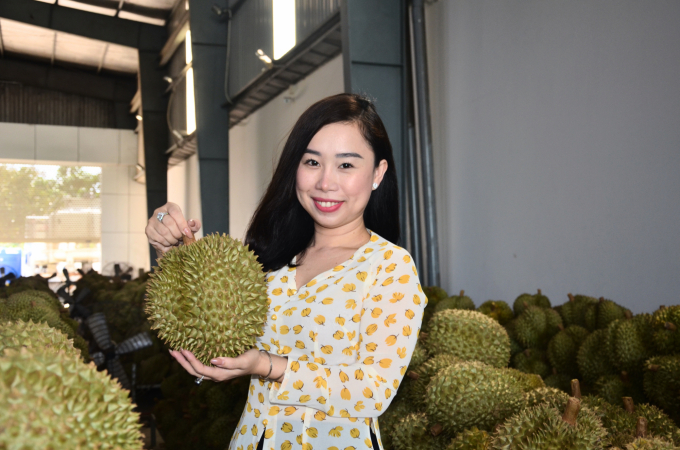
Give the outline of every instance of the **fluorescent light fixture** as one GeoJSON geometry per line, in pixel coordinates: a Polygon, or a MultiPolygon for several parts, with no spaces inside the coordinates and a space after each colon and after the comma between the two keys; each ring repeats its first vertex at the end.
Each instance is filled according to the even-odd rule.
{"type": "Polygon", "coordinates": [[[295,6],[295,0],[272,0],[273,4],[273,52],[274,60],[278,60],[287,53],[290,49],[294,47],[296,43],[296,29],[295,6]]]}
{"type": "MultiPolygon", "coordinates": [[[[194,94],[194,79],[193,68],[189,68],[186,74],[186,121],[187,133],[190,134],[195,131],[196,127],[195,99],[194,94]]],[[[191,40],[191,33],[189,29],[186,33],[185,47],[186,45],[186,63],[188,64],[192,62],[191,40]]]]}
{"type": "Polygon", "coordinates": [[[139,122],[140,121],[142,120],[142,116],[138,114],[137,113],[136,118],[139,122]]]}

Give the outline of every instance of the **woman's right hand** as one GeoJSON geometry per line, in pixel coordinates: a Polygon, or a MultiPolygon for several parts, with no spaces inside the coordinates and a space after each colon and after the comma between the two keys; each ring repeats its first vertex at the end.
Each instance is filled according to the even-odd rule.
{"type": "Polygon", "coordinates": [[[153,215],[148,221],[145,231],[150,244],[156,251],[159,258],[166,252],[173,247],[178,245],[183,235],[193,238],[193,234],[201,229],[201,224],[199,220],[191,219],[188,222],[184,217],[180,207],[176,203],[169,202],[155,210],[153,215]],[[159,221],[157,217],[160,212],[168,213],[163,216],[163,221],[159,221]]]}

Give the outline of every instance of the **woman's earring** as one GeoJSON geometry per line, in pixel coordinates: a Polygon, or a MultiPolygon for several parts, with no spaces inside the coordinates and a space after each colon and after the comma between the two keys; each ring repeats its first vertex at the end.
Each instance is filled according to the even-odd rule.
{"type": "Polygon", "coordinates": [[[378,185],[378,183],[373,183],[372,188],[373,190],[377,189],[378,185]]]}

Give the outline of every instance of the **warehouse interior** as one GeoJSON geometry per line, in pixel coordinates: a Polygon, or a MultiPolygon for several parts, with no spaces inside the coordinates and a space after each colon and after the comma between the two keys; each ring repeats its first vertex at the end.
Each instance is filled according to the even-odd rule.
{"type": "MultiPolygon", "coordinates": [[[[177,203],[186,216],[204,224],[196,238],[223,232],[241,241],[270,181],[286,139],[299,116],[313,103],[340,92],[360,93],[372,99],[390,135],[399,182],[400,243],[411,254],[428,301],[421,331],[432,340],[437,332],[429,318],[443,309],[477,310],[494,318],[513,347],[502,365],[553,380],[545,385],[573,394],[573,378],[579,379],[585,394],[630,398],[659,407],[677,425],[680,415],[680,309],[680,261],[680,3],[672,1],[597,0],[586,2],[411,0],[1,0],[0,5],[0,182],[3,227],[0,231],[0,302],[7,300],[22,282],[52,292],[73,325],[73,337],[101,370],[119,381],[140,413],[145,448],[227,448],[246,400],[248,377],[197,395],[189,378],[181,378],[163,340],[150,327],[144,308],[148,279],[159,264],[144,229],[165,202],[177,203]],[[645,354],[596,374],[616,378],[616,388],[581,368],[575,355],[596,332],[608,349],[616,347],[614,320],[631,321],[649,316],[649,328],[632,338],[645,354]],[[583,329],[569,364],[552,358],[548,341],[574,325],[583,329]],[[520,330],[526,308],[543,307],[541,338],[526,337],[520,330]],[[230,395],[229,408],[200,420],[211,395],[230,395]],[[92,330],[99,319],[110,336],[105,339],[92,330]],[[551,314],[561,317],[559,325],[548,331],[551,314]],[[184,414],[189,419],[181,426],[172,420],[184,414]],[[649,383],[664,387],[650,393],[649,383]]],[[[400,409],[398,393],[382,424],[382,448],[413,449],[386,431],[399,428],[394,415],[429,411],[400,409]]],[[[445,448],[465,427],[435,435],[428,418],[433,448],[445,448]]],[[[623,448],[631,443],[609,430],[609,441],[590,448],[623,448]]],[[[680,447],[680,430],[667,433],[680,447]]],[[[490,438],[485,448],[507,448],[490,438]]],[[[492,434],[495,426],[471,421],[492,434]]],[[[417,373],[415,352],[408,373],[417,373]]]]}

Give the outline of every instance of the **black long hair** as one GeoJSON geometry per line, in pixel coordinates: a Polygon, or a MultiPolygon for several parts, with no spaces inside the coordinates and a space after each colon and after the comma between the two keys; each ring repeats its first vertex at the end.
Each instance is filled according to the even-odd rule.
{"type": "Polygon", "coordinates": [[[398,203],[398,185],[391,145],[386,130],[371,101],[360,95],[343,93],[325,98],[310,106],[300,117],[294,126],[285,144],[271,181],[252,218],[244,241],[257,256],[265,271],[276,270],[290,263],[294,256],[304,252],[312,243],[314,232],[314,221],[300,203],[296,194],[296,177],[299,164],[312,138],[325,125],[336,123],[356,123],[374,153],[376,168],[381,160],[386,160],[388,168],[378,188],[373,191],[363,214],[365,226],[389,241],[396,243],[400,235],[398,203]]]}

